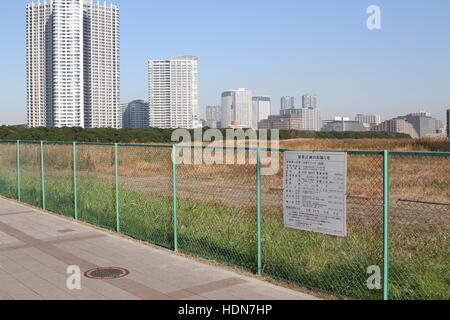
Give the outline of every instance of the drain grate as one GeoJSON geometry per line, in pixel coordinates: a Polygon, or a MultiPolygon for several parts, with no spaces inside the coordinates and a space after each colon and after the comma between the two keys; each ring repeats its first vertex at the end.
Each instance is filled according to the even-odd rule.
{"type": "Polygon", "coordinates": [[[115,279],[124,277],[128,275],[129,271],[123,268],[115,267],[108,267],[104,268],[97,268],[87,271],[85,274],[86,277],[92,279],[115,279]]]}

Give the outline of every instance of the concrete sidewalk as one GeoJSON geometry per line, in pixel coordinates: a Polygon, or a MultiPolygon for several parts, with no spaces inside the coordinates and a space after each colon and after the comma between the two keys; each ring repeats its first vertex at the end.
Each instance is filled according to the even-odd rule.
{"type": "Polygon", "coordinates": [[[162,249],[145,246],[133,241],[101,231],[0,198],[0,299],[65,300],[77,299],[90,300],[110,299],[183,300],[279,300],[308,300],[317,298],[294,291],[193,260],[178,256],[162,249]],[[68,290],[66,284],[69,275],[65,273],[68,266],[79,266],[82,272],[99,267],[121,267],[131,271],[126,277],[112,280],[99,280],[89,279],[81,275],[81,290],[68,290]]]}

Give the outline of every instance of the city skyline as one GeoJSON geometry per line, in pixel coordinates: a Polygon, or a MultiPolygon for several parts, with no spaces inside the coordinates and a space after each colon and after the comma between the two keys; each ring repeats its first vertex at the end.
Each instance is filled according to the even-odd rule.
{"type": "MultiPolygon", "coordinates": [[[[450,96],[447,89],[450,85],[449,62],[450,45],[442,40],[449,25],[445,13],[450,6],[447,1],[438,1],[431,4],[422,3],[375,1],[381,8],[383,15],[383,29],[376,32],[366,29],[366,9],[373,1],[362,1],[337,4],[329,1],[301,3],[286,0],[278,3],[250,1],[242,5],[242,11],[228,18],[235,22],[256,8],[260,16],[269,18],[264,23],[252,17],[234,26],[218,16],[209,17],[208,13],[217,12],[218,5],[199,0],[190,7],[185,5],[174,15],[173,24],[163,32],[153,29],[164,19],[157,15],[145,24],[142,19],[150,5],[147,1],[132,1],[116,0],[112,2],[121,8],[121,74],[121,102],[147,98],[146,61],[150,58],[162,58],[179,54],[195,54],[202,62],[199,72],[199,97],[200,113],[203,118],[205,106],[220,104],[220,94],[224,89],[244,87],[271,97],[273,102],[280,101],[281,96],[292,95],[298,99],[304,92],[312,92],[320,98],[319,107],[327,119],[339,113],[352,117],[358,113],[379,114],[385,119],[420,110],[428,111],[444,122],[450,96]],[[267,45],[262,51],[254,46],[264,38],[267,45]],[[234,40],[224,41],[224,34],[235,34],[234,40]],[[305,11],[309,14],[299,16],[299,12],[305,11]],[[293,19],[282,19],[286,14],[293,19]],[[153,39],[149,44],[144,39],[153,39]],[[268,59],[269,55],[278,59],[268,59]],[[181,24],[185,29],[180,32],[181,24]]],[[[16,1],[4,3],[2,37],[9,49],[1,53],[1,67],[8,76],[1,80],[0,124],[20,124],[26,122],[25,79],[25,47],[23,41],[25,30],[24,8],[29,1],[16,1]]],[[[167,4],[156,3],[156,11],[170,8],[167,4]]],[[[276,102],[272,114],[279,110],[276,102]]]]}

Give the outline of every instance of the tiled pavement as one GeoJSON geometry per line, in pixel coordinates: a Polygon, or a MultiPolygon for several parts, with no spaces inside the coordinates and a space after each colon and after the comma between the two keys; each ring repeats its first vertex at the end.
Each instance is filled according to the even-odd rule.
{"type": "Polygon", "coordinates": [[[280,287],[249,277],[173,254],[165,250],[149,247],[127,239],[101,231],[0,198],[0,299],[53,300],[71,299],[96,300],[112,299],[185,300],[248,300],[307,300],[316,298],[299,292],[280,287]],[[129,270],[130,274],[124,278],[111,280],[95,280],[82,277],[80,290],[68,290],[66,284],[68,276],[67,267],[73,265],[79,266],[83,272],[98,267],[122,267],[129,270]]]}

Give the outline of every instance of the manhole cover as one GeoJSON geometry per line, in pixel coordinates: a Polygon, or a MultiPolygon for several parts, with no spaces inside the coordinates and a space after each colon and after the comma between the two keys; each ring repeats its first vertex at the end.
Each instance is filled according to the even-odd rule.
{"type": "Polygon", "coordinates": [[[97,279],[115,279],[124,277],[128,275],[129,271],[125,269],[116,267],[108,267],[104,268],[97,268],[90,270],[85,273],[86,278],[97,279]]]}

